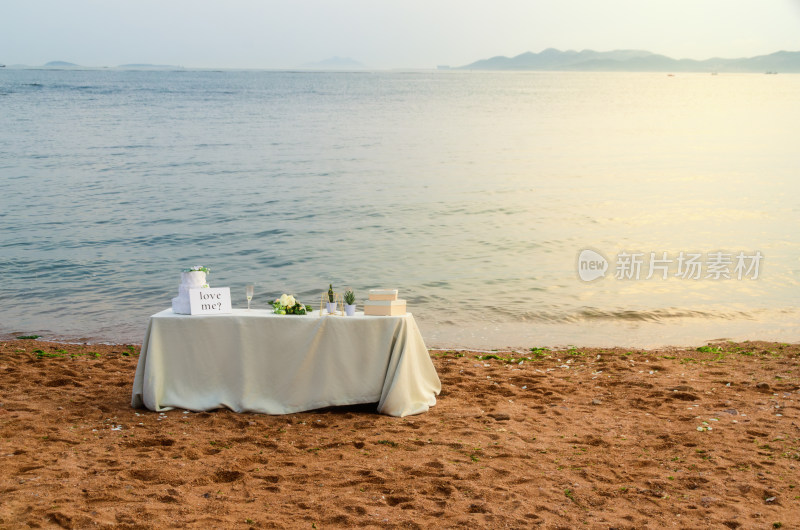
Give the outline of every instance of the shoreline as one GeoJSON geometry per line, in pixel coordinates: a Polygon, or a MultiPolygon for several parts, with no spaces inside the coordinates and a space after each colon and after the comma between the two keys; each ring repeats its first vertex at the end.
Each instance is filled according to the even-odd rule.
{"type": "MultiPolygon", "coordinates": [[[[429,349],[470,349],[490,351],[499,348],[515,350],[526,350],[532,347],[565,348],[573,347],[602,348],[622,347],[652,350],[673,347],[696,347],[718,341],[765,341],[795,343],[800,342],[800,312],[793,310],[770,315],[767,319],[714,319],[682,317],[651,321],[620,319],[593,319],[570,322],[496,321],[455,320],[444,322],[411,312],[429,349]]],[[[50,329],[38,329],[26,323],[0,329],[0,340],[12,340],[21,335],[41,335],[42,340],[75,344],[142,344],[150,317],[138,320],[136,325],[131,323],[95,328],[89,325],[76,325],[56,333],[50,329]]]]}
{"type": "Polygon", "coordinates": [[[655,350],[584,348],[528,351],[525,357],[506,351],[429,350],[442,383],[442,392],[428,413],[400,418],[377,415],[373,404],[340,407],[276,416],[219,410],[204,412],[173,410],[159,413],[130,407],[131,389],[140,349],[134,345],[88,345],[29,340],[0,341],[0,525],[157,528],[170,525],[226,528],[325,527],[508,527],[635,528],[679,522],[682,527],[792,527],[800,523],[800,345],[760,341],[655,350]]]}
{"type": "MultiPolygon", "coordinates": [[[[461,352],[491,354],[501,352],[524,354],[532,349],[543,348],[552,351],[568,351],[572,349],[611,350],[628,348],[629,349],[651,352],[685,350],[690,350],[710,345],[717,345],[751,343],[765,343],[789,345],[800,345],[800,340],[783,341],[779,340],[735,340],[727,338],[721,338],[692,344],[670,344],[651,346],[626,346],[622,345],[610,346],[584,345],[545,345],[532,348],[518,347],[492,348],[478,348],[461,346],[443,345],[427,346],[428,352],[441,351],[457,351],[461,352]]],[[[114,348],[118,348],[134,346],[141,349],[143,343],[137,342],[117,342],[70,339],[49,338],[38,336],[32,339],[22,337],[28,336],[11,334],[5,335],[0,334],[0,343],[31,340],[47,344],[54,344],[68,346],[98,346],[114,348]]]]}
{"type": "MultiPolygon", "coordinates": [[[[615,337],[602,339],[598,337],[568,340],[563,338],[581,326],[573,326],[561,330],[556,334],[544,334],[543,339],[524,341],[529,345],[520,345],[523,341],[517,341],[517,345],[503,344],[479,339],[458,343],[454,336],[466,333],[470,326],[457,326],[445,333],[440,330],[432,332],[420,326],[428,350],[456,350],[482,352],[493,352],[497,350],[523,352],[532,348],[545,347],[554,350],[565,350],[571,348],[626,348],[651,351],[666,349],[685,348],[690,349],[714,343],[769,342],[791,344],[800,344],[800,322],[789,329],[783,328],[781,333],[762,333],[746,332],[732,335],[707,333],[690,333],[681,338],[671,334],[671,340],[646,340],[638,338],[631,339],[632,331],[637,333],[633,337],[640,337],[649,333],[650,329],[624,330],[617,328],[605,333],[606,337],[615,337]]],[[[35,336],[37,340],[68,345],[141,346],[141,339],[129,341],[91,337],[79,337],[52,335],[39,335],[35,332],[0,332],[0,342],[18,340],[22,336],[35,336]]],[[[698,329],[708,324],[697,324],[698,329]]],[[[676,326],[679,330],[685,328],[676,326]]]]}
{"type": "MultiPolygon", "coordinates": [[[[800,343],[800,313],[792,311],[785,314],[773,315],[767,320],[678,318],[659,321],[640,321],[595,319],[586,321],[545,323],[525,321],[488,321],[438,322],[412,312],[427,347],[437,349],[458,349],[491,350],[500,348],[523,351],[532,347],[567,348],[571,347],[606,348],[620,347],[652,350],[674,347],[696,347],[719,341],[763,341],[800,343]]],[[[142,344],[150,318],[140,320],[138,325],[129,324],[94,329],[90,326],[76,327],[60,332],[20,325],[0,330],[0,340],[12,340],[21,335],[38,335],[43,340],[75,344],[142,344]]]]}

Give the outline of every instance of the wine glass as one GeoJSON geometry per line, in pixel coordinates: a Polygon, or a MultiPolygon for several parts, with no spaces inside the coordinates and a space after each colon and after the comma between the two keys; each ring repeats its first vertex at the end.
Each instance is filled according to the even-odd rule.
{"type": "Polygon", "coordinates": [[[250,310],[250,303],[254,293],[254,285],[247,285],[246,288],[246,294],[248,305],[247,309],[250,310]]]}

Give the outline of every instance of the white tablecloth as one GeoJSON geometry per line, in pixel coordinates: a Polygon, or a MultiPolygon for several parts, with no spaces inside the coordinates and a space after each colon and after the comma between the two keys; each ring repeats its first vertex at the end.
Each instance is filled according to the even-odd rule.
{"type": "Polygon", "coordinates": [[[331,406],[378,402],[378,412],[394,416],[403,416],[425,412],[434,404],[442,387],[413,316],[375,317],[357,313],[354,317],[320,316],[318,310],[306,316],[273,315],[271,310],[235,310],[230,315],[178,315],[167,309],[151,317],[142,347],[134,380],[132,405],[157,411],[179,408],[198,411],[226,407],[238,412],[284,414],[331,406]]]}

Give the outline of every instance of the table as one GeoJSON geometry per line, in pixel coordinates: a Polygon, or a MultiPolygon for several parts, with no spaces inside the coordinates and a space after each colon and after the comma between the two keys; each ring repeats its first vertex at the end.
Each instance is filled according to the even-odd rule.
{"type": "Polygon", "coordinates": [[[274,315],[271,310],[234,309],[231,315],[178,315],[168,309],[151,316],[139,358],[133,386],[132,406],[157,411],[179,408],[200,411],[226,407],[234,411],[284,414],[333,406],[378,402],[377,412],[399,417],[425,412],[435,403],[442,386],[412,314],[387,317],[364,316],[361,312],[352,317],[321,316],[317,310],[308,315],[274,315]]]}

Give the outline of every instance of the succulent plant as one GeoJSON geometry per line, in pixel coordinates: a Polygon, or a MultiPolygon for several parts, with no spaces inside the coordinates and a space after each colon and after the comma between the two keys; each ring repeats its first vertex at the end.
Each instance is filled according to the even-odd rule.
{"type": "Polygon", "coordinates": [[[353,305],[355,302],[355,296],[354,292],[350,289],[347,289],[344,295],[344,299],[345,303],[349,305],[353,305]]]}

